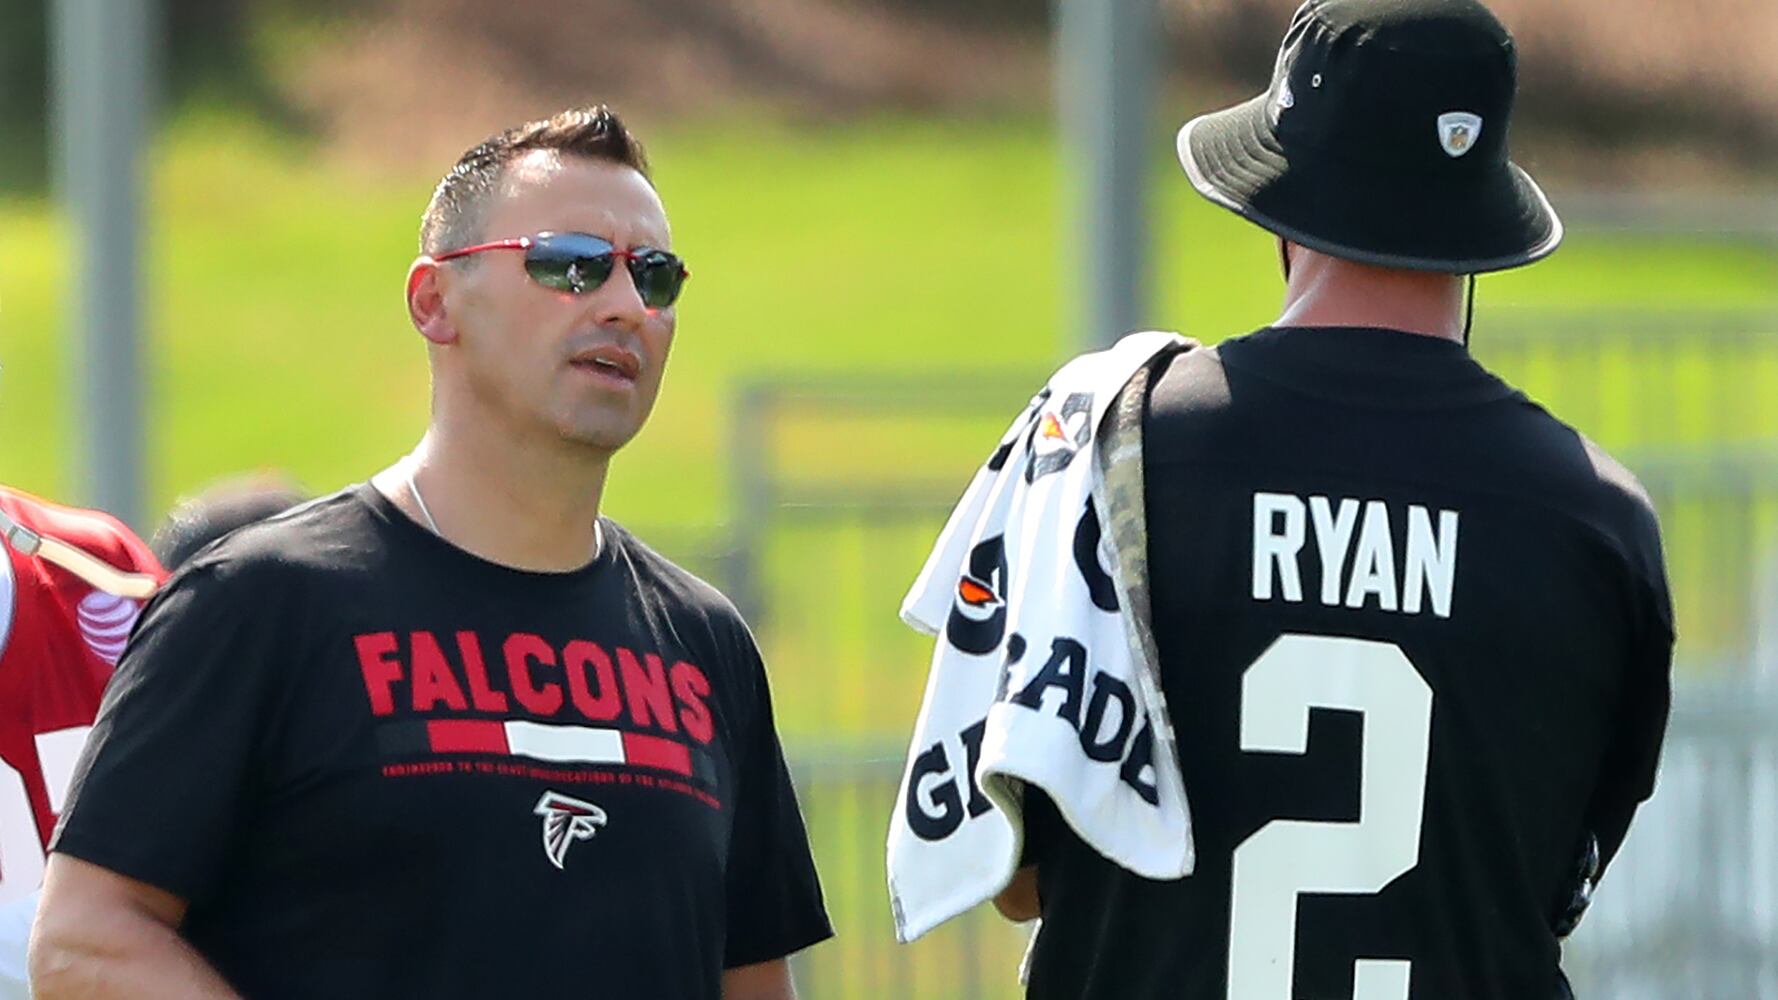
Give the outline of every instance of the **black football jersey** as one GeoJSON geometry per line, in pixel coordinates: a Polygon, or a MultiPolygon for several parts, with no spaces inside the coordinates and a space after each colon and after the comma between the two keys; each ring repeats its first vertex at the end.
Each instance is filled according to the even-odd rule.
{"type": "Polygon", "coordinates": [[[1558,923],[1576,888],[1576,861],[1595,837],[1607,864],[1652,785],[1668,708],[1673,625],[1654,510],[1638,482],[1605,453],[1475,362],[1461,344],[1393,331],[1352,328],[1273,329],[1175,357],[1151,384],[1144,439],[1154,619],[1166,694],[1192,814],[1197,866],[1187,879],[1149,882],[1109,863],[1075,837],[1040,796],[1030,802],[1028,860],[1037,864],[1044,921],[1032,957],[1029,996],[1062,1000],[1538,1000],[1562,995],[1558,923]]]}

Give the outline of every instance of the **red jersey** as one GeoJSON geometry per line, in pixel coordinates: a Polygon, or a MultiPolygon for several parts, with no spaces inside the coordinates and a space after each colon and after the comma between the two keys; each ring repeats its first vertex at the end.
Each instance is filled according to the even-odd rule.
{"type": "MultiPolygon", "coordinates": [[[[46,848],[82,744],[94,718],[105,685],[140,610],[139,602],[101,592],[59,567],[0,545],[0,903],[29,894],[40,884],[46,848]]],[[[0,486],[0,510],[34,532],[66,542],[122,570],[161,577],[165,574],[146,545],[115,518],[102,513],[67,508],[0,486]]]]}

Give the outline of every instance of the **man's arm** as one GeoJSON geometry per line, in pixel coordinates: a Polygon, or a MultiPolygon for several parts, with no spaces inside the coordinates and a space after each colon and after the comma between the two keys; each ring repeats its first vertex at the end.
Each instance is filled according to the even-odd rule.
{"type": "Polygon", "coordinates": [[[1037,869],[1035,865],[1027,865],[1017,870],[1008,885],[994,898],[993,903],[998,912],[1007,920],[1017,923],[1023,923],[1041,917],[1041,907],[1037,889],[1037,869]]]}
{"type": "Polygon", "coordinates": [[[1019,866],[1008,883],[993,900],[993,905],[1003,918],[1015,923],[1023,923],[1039,918],[1042,914],[1037,875],[1041,843],[1053,836],[1053,828],[1061,821],[1053,803],[1039,786],[1024,784],[1021,795],[1023,834],[1019,866]]]}
{"type": "Polygon", "coordinates": [[[1613,739],[1602,762],[1603,772],[1588,813],[1589,829],[1598,839],[1600,874],[1609,866],[1621,847],[1637,808],[1652,795],[1671,710],[1671,678],[1674,637],[1671,627],[1661,622],[1654,635],[1640,641],[1613,739]]]}
{"type": "Polygon", "coordinates": [[[179,936],[177,929],[185,914],[186,902],[166,891],[64,854],[52,854],[47,865],[43,894],[30,940],[29,965],[34,1000],[239,1000],[238,994],[179,936]]]}
{"type": "Polygon", "coordinates": [[[797,1000],[788,960],[778,959],[724,970],[722,984],[722,1000],[797,1000]]]}

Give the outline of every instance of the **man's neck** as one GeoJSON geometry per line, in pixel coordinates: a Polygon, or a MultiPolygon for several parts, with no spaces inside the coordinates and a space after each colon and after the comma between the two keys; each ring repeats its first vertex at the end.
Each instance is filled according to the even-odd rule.
{"type": "Polygon", "coordinates": [[[507,436],[488,432],[489,428],[455,426],[436,420],[411,456],[375,477],[374,484],[416,522],[428,527],[428,513],[441,537],[476,556],[517,569],[541,572],[569,571],[587,565],[598,553],[597,517],[610,456],[554,442],[529,448],[507,436]]]}
{"type": "Polygon", "coordinates": [[[1285,310],[1275,325],[1282,327],[1329,326],[1378,327],[1462,343],[1464,324],[1463,281],[1457,277],[1371,268],[1318,255],[1303,255],[1304,259],[1291,273],[1285,310]]]}

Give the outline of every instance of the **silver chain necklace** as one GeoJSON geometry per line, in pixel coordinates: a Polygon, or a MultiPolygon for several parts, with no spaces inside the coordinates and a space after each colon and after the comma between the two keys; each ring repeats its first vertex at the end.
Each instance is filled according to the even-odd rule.
{"type": "Polygon", "coordinates": [[[442,538],[442,533],[439,529],[433,516],[430,512],[424,499],[418,488],[415,477],[416,463],[409,463],[405,478],[406,484],[429,528],[434,534],[442,538]]]}

